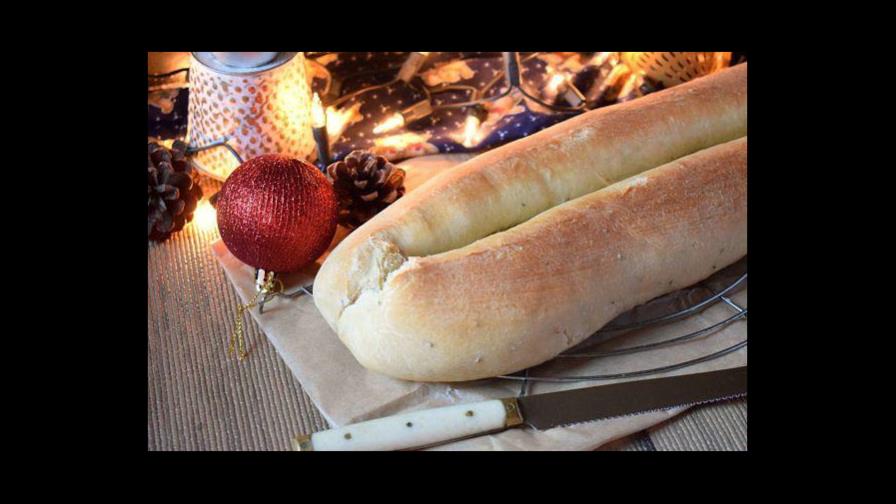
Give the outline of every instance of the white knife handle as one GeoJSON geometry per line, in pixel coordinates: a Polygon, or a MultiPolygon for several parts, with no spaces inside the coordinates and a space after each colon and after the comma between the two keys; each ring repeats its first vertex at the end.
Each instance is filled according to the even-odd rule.
{"type": "Polygon", "coordinates": [[[354,451],[399,450],[420,448],[500,430],[521,424],[522,420],[517,401],[511,398],[456,405],[401,414],[367,421],[335,429],[315,433],[309,436],[297,436],[292,443],[297,451],[354,451]]]}

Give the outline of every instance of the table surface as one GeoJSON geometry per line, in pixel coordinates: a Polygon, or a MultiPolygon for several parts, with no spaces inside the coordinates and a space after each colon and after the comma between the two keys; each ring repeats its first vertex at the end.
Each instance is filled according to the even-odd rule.
{"type": "MultiPolygon", "coordinates": [[[[149,343],[148,446],[150,450],[289,450],[291,436],[327,429],[327,423],[251,317],[246,317],[246,331],[251,353],[245,361],[240,362],[227,356],[227,340],[233,328],[238,302],[236,294],[209,247],[218,236],[215,226],[192,222],[166,242],[148,244],[148,333],[149,343]]],[[[655,427],[604,446],[609,450],[746,450],[747,403],[742,399],[698,407],[655,427]]],[[[207,196],[221,188],[219,183],[204,177],[201,182],[207,196]]]]}
{"type": "MultiPolygon", "coordinates": [[[[216,226],[192,222],[165,242],[148,244],[148,383],[148,449],[153,450],[289,450],[292,436],[328,429],[327,423],[251,317],[246,317],[245,325],[251,356],[243,362],[227,357],[227,340],[233,328],[239,300],[209,247],[218,237],[216,226]]],[[[601,450],[651,451],[656,450],[745,450],[747,446],[747,401],[741,399],[696,407],[660,425],[603,446],[601,450]]],[[[203,177],[201,183],[207,196],[219,191],[220,183],[203,177]]],[[[150,68],[156,59],[150,56],[150,68]]]]}

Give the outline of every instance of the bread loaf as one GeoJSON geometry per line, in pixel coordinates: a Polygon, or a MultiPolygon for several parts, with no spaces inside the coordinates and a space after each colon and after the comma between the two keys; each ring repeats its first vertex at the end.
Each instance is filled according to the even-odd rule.
{"type": "Polygon", "coordinates": [[[425,183],[351,234],[333,250],[318,273],[314,287],[315,302],[323,316],[363,366],[392,376],[419,381],[463,381],[512,372],[545,361],[585,338],[621,312],[660,294],[694,283],[746,254],[746,139],[728,142],[746,135],[746,63],[634,101],[593,111],[479,156],[425,183]]]}

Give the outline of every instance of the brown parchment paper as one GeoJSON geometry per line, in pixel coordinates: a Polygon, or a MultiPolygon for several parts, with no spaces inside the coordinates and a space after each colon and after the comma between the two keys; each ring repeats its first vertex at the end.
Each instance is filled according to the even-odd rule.
{"type": "MultiPolygon", "coordinates": [[[[502,379],[492,379],[456,384],[425,384],[394,379],[365,369],[357,362],[320,315],[309,295],[301,295],[294,298],[278,297],[266,303],[263,315],[255,308],[250,313],[331,426],[335,427],[401,412],[518,395],[522,382],[502,379]]],[[[666,410],[601,420],[545,430],[517,429],[443,445],[433,450],[592,450],[606,443],[650,427],[685,411],[688,406],[666,410]]],[[[741,319],[718,331],[686,342],[642,352],[587,359],[558,358],[530,370],[531,376],[590,375],[633,371],[676,363],[712,353],[747,339],[747,322],[741,319]]],[[[707,327],[734,314],[733,308],[720,302],[702,312],[676,322],[629,332],[586,342],[589,350],[602,352],[667,339],[707,327]]],[[[219,239],[211,247],[244,304],[255,297],[255,270],[233,257],[219,239]]],[[[406,185],[409,191],[440,171],[448,169],[469,157],[464,155],[439,155],[413,159],[401,165],[407,172],[406,185]]],[[[695,373],[747,365],[747,351],[745,347],[723,357],[651,377],[695,373]]],[[[625,380],[601,380],[575,383],[530,382],[527,393],[535,394],[567,389],[602,385],[625,380]]],[[[305,270],[282,277],[287,291],[310,283],[326,255],[305,270]]],[[[747,288],[728,296],[743,308],[747,306],[747,288]]],[[[227,334],[221,334],[222,358],[226,358],[227,334]]],[[[249,342],[249,356],[243,365],[252,366],[251,351],[258,342],[249,342]]],[[[339,227],[333,246],[345,236],[345,231],[339,227]]]]}

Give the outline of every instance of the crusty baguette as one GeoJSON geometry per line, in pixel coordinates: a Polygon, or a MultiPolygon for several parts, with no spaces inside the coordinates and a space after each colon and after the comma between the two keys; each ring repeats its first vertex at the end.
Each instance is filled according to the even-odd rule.
{"type": "Polygon", "coordinates": [[[746,64],[629,103],[593,111],[482,155],[422,185],[347,237],[327,258],[314,282],[315,301],[323,316],[363,366],[397,377],[425,381],[469,380],[513,371],[544,361],[581,340],[624,309],[675,288],[709,275],[691,261],[704,260],[707,247],[726,249],[703,268],[724,266],[746,253],[740,231],[739,190],[717,161],[717,157],[737,158],[746,141],[677,161],[637,180],[645,183],[621,195],[610,184],[698,150],[743,136],[746,131],[746,64]],[[698,244],[682,258],[675,248],[680,240],[698,244]],[[601,259],[616,251],[624,256],[614,269],[601,259]],[[680,207],[667,209],[639,196],[648,194],[680,207]],[[725,201],[728,212],[714,217],[709,210],[725,201]],[[652,293],[657,278],[662,275],[666,288],[652,293]],[[704,174],[688,178],[686,166],[704,174]],[[651,230],[638,239],[638,225],[651,230]],[[698,201],[711,186],[717,192],[698,201]],[[634,279],[645,283],[632,292],[634,279]],[[683,224],[668,221],[675,214],[683,224]],[[696,224],[700,218],[713,228],[696,224]]]}
{"type": "Polygon", "coordinates": [[[363,366],[395,377],[421,381],[462,381],[510,373],[542,362],[575,345],[621,313],[656,296],[695,283],[746,255],[746,190],[747,162],[745,137],[685,157],[554,208],[518,226],[457,249],[425,257],[410,257],[391,273],[380,290],[366,290],[343,313],[338,323],[338,334],[363,366]]]}

